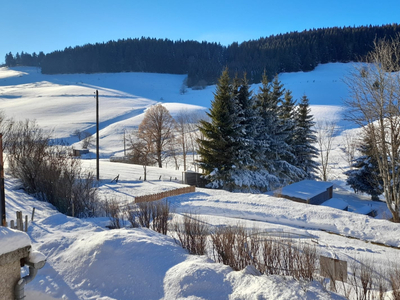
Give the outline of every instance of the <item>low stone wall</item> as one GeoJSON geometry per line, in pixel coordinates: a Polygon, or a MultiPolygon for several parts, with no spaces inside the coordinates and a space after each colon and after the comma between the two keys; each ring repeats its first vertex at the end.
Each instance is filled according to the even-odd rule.
{"type": "Polygon", "coordinates": [[[0,300],[14,300],[14,289],[17,283],[21,278],[21,259],[28,257],[31,246],[28,246],[0,255],[0,300]]]}

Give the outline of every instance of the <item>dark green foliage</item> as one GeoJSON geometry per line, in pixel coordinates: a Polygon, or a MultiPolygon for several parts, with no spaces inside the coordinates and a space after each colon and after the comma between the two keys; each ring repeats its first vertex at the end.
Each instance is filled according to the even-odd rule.
{"type": "MultiPolygon", "coordinates": [[[[253,97],[245,75],[243,81],[236,77],[230,83],[229,72],[225,70],[219,80],[210,111],[208,113],[210,121],[201,120],[199,129],[203,136],[199,141],[199,165],[205,172],[211,182],[210,187],[246,191],[266,191],[310,176],[301,166],[296,165],[297,161],[294,154],[295,144],[294,134],[290,136],[291,145],[287,143],[289,129],[295,133],[294,104],[288,91],[286,95],[286,100],[282,99],[284,89],[277,76],[272,84],[269,83],[265,74],[258,94],[253,97]],[[286,121],[283,117],[283,106],[277,103],[284,103],[292,108],[286,121]]],[[[304,150],[308,149],[311,145],[304,144],[304,150]]],[[[309,133],[304,132],[304,137],[309,133]]]]}
{"type": "Polygon", "coordinates": [[[313,146],[317,141],[314,130],[312,129],[315,123],[313,120],[313,116],[310,114],[311,110],[309,106],[309,102],[308,98],[304,95],[301,99],[294,116],[294,121],[295,125],[294,130],[294,137],[293,144],[294,154],[296,158],[296,166],[300,168],[306,172],[308,178],[313,178],[318,166],[314,159],[318,157],[318,150],[313,146]]]}
{"type": "Polygon", "coordinates": [[[201,157],[200,166],[203,169],[209,174],[217,167],[222,175],[232,168],[232,155],[237,152],[238,148],[237,135],[235,131],[235,107],[233,97],[233,91],[227,68],[225,69],[221,76],[217,85],[217,89],[212,102],[210,111],[207,113],[210,119],[210,122],[203,120],[200,121],[199,129],[204,138],[199,140],[199,148],[198,152],[201,157]]]}
{"type": "Polygon", "coordinates": [[[347,183],[356,193],[360,192],[365,193],[370,195],[372,200],[379,200],[378,196],[383,193],[383,181],[380,175],[378,164],[373,155],[371,141],[368,137],[364,137],[363,141],[358,150],[360,151],[361,155],[360,157],[356,158],[352,166],[355,169],[347,170],[344,174],[348,176],[347,183]]]}
{"type": "Polygon", "coordinates": [[[225,65],[232,71],[230,75],[247,73],[249,83],[261,82],[263,69],[267,69],[269,78],[280,72],[312,71],[319,63],[356,61],[367,54],[373,48],[373,40],[393,37],[400,32],[400,27],[396,24],[380,26],[340,27],[306,30],[302,32],[293,32],[266,37],[241,43],[233,43],[227,47],[214,43],[203,42],[147,38],[126,39],[66,48],[62,51],[55,51],[46,55],[45,59],[40,53],[37,57],[23,52],[11,58],[7,53],[6,66],[21,65],[41,66],[44,74],[67,73],[134,72],[150,72],[180,74],[188,74],[188,87],[200,87],[206,84],[215,84],[225,65]]]}

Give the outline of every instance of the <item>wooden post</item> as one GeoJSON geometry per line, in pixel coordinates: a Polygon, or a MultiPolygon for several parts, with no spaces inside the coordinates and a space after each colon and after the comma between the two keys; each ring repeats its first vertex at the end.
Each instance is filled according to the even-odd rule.
{"type": "Polygon", "coordinates": [[[17,229],[21,231],[23,231],[23,224],[22,213],[21,211],[17,211],[16,213],[17,219],[17,229]]]}
{"type": "Polygon", "coordinates": [[[99,181],[99,105],[98,90],[96,90],[96,133],[96,157],[97,175],[97,181],[99,181]]]}
{"type": "Polygon", "coordinates": [[[29,231],[28,230],[28,215],[25,215],[25,232],[29,231]]]}
{"type": "Polygon", "coordinates": [[[5,197],[4,176],[4,172],[3,155],[3,151],[2,134],[0,134],[0,214],[1,220],[0,225],[5,226],[6,222],[6,216],[5,197]]]}
{"type": "Polygon", "coordinates": [[[32,221],[33,223],[35,211],[35,207],[33,207],[31,219],[31,223],[32,221]]]}

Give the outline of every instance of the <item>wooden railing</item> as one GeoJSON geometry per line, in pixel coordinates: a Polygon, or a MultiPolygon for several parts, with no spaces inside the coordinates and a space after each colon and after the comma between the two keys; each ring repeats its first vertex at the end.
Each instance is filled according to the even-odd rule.
{"type": "Polygon", "coordinates": [[[195,192],[195,186],[189,186],[191,187],[186,187],[168,191],[163,192],[155,194],[136,197],[135,198],[135,203],[148,202],[160,200],[164,198],[175,196],[183,194],[195,192]]]}

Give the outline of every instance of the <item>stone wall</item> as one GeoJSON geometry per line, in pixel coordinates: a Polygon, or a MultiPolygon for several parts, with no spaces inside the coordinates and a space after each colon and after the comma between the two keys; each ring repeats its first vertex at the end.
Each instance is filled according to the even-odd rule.
{"type": "Polygon", "coordinates": [[[27,246],[28,247],[21,248],[11,252],[6,253],[0,256],[0,300],[14,300],[14,288],[17,283],[21,277],[21,259],[29,256],[29,251],[31,247],[27,246]]]}

